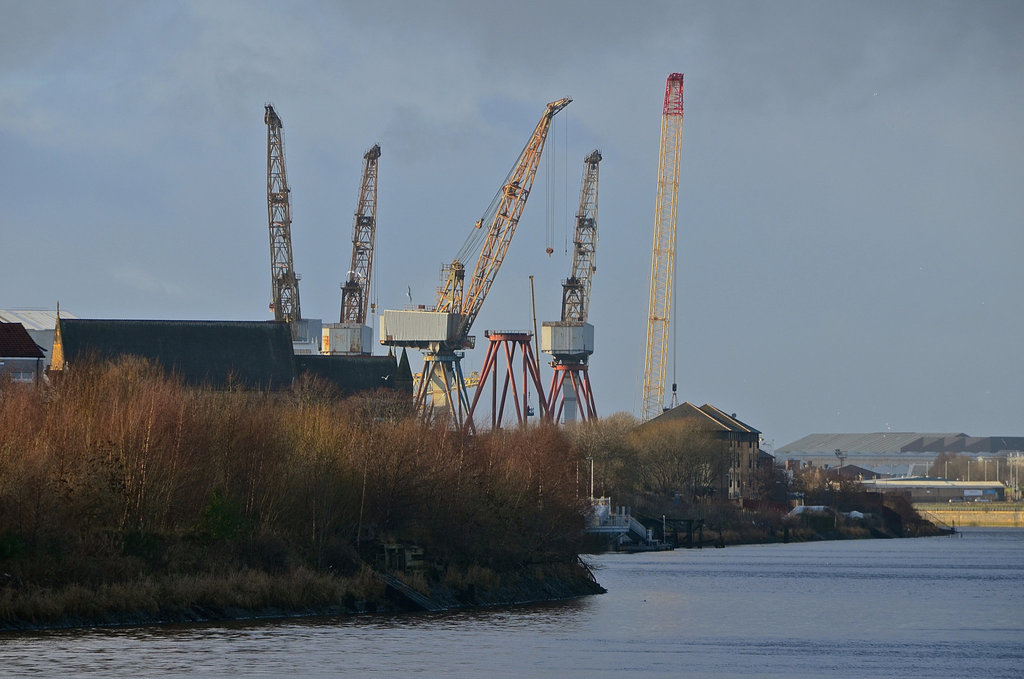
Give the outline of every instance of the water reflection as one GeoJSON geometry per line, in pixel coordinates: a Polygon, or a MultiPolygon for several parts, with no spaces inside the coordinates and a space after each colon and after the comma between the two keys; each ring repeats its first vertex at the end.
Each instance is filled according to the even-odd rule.
{"type": "Polygon", "coordinates": [[[1024,596],[1024,530],[971,531],[962,539],[942,538],[759,546],[635,555],[605,555],[595,559],[598,578],[610,593],[568,602],[502,609],[358,618],[334,618],[16,634],[1,639],[4,674],[9,676],[178,677],[259,676],[311,677],[348,676],[485,677],[609,677],[613,676],[774,677],[962,676],[1017,677],[1024,660],[1022,609],[1024,596]]]}

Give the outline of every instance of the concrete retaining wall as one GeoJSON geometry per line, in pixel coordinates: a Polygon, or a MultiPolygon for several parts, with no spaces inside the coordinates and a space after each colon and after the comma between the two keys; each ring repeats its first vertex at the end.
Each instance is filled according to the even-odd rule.
{"type": "Polygon", "coordinates": [[[921,513],[924,518],[937,520],[948,525],[974,527],[1024,527],[1024,505],[1017,503],[1012,504],[972,505],[959,506],[947,504],[919,504],[915,503],[914,507],[921,513]]]}

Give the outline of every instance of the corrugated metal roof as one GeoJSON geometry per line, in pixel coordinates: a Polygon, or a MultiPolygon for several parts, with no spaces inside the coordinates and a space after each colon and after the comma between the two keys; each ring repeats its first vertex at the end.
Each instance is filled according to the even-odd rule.
{"type": "Polygon", "coordinates": [[[775,450],[777,456],[805,454],[833,454],[837,448],[845,453],[899,453],[901,449],[923,437],[941,439],[948,437],[964,436],[964,434],[950,433],[881,432],[875,433],[849,434],[812,434],[775,450]]]}
{"type": "Polygon", "coordinates": [[[191,321],[66,319],[62,314],[54,349],[55,368],[62,369],[65,362],[114,359],[125,354],[148,358],[168,371],[181,375],[189,384],[217,386],[241,385],[251,388],[290,388],[295,373],[290,330],[286,322],[266,321],[191,321]]]}
{"type": "MultiPolygon", "coordinates": [[[[35,309],[0,309],[0,322],[15,323],[20,323],[28,330],[52,330],[56,327],[57,310],[35,309]]],[[[62,310],[60,313],[62,318],[78,318],[62,310]]]]}

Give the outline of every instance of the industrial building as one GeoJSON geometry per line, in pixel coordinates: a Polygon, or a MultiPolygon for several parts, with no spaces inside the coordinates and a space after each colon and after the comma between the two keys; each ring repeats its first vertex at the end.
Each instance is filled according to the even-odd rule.
{"type": "Polygon", "coordinates": [[[240,387],[245,389],[276,390],[290,389],[297,377],[308,374],[330,382],[343,395],[371,389],[410,389],[411,377],[403,381],[398,373],[395,356],[362,357],[299,355],[293,353],[292,334],[288,323],[276,321],[201,321],[61,319],[57,322],[52,371],[63,371],[83,362],[109,360],[128,355],[148,359],[168,372],[180,376],[188,385],[218,388],[240,387]]]}
{"type": "Polygon", "coordinates": [[[127,355],[148,359],[168,372],[179,376],[189,385],[225,388],[235,385],[251,389],[289,389],[295,377],[291,332],[287,324],[271,321],[197,321],[68,319],[60,318],[57,323],[51,371],[63,371],[85,362],[114,360],[127,355]]]}
{"type": "Polygon", "coordinates": [[[776,456],[789,460],[797,460],[823,467],[842,465],[841,460],[890,476],[924,476],[939,454],[966,455],[975,458],[987,458],[1004,457],[1007,453],[1024,451],[1024,437],[973,437],[963,433],[878,432],[861,434],[813,434],[776,449],[776,456]]]}
{"type": "Polygon", "coordinates": [[[978,502],[1001,501],[1006,499],[1006,488],[1003,483],[996,481],[955,481],[937,478],[920,477],[910,478],[884,478],[860,481],[865,489],[879,492],[904,494],[913,502],[978,502]]]}

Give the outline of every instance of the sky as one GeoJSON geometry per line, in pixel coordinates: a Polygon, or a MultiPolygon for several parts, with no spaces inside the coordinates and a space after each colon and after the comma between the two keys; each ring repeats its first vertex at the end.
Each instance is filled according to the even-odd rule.
{"type": "Polygon", "coordinates": [[[86,2],[0,0],[0,184],[2,188],[0,308],[62,308],[81,318],[270,319],[270,257],[267,221],[265,103],[273,103],[284,124],[286,166],[292,193],[292,236],[303,316],[335,322],[349,259],[363,152],[381,144],[373,298],[380,310],[434,302],[442,264],[453,258],[503,180],[550,100],[574,99],[553,123],[536,183],[500,273],[472,330],[480,340],[464,361],[466,371],[479,370],[485,351],[482,331],[532,328],[531,275],[538,321],[558,320],[585,155],[601,149],[597,261],[589,313],[597,338],[590,370],[599,415],[640,410],[662,103],[668,73],[685,73],[673,334],[666,388],[677,382],[679,402],[711,403],[763,432],[767,447],[780,447],[810,433],[904,431],[1024,436],[1024,272],[1024,41],[1024,5],[1016,2],[774,2],[442,1],[316,2],[95,0],[86,2]]]}

